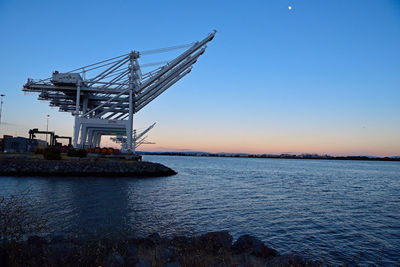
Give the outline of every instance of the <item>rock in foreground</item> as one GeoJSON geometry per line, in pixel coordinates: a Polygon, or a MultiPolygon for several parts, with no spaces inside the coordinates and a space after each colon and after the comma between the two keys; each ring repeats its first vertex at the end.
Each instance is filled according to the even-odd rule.
{"type": "Polygon", "coordinates": [[[307,261],[300,257],[292,255],[281,255],[275,250],[266,246],[257,238],[247,235],[241,237],[232,245],[232,236],[226,232],[212,232],[200,236],[194,237],[177,236],[170,239],[161,237],[157,234],[153,234],[145,238],[107,239],[80,240],[75,238],[71,239],[65,238],[54,238],[50,241],[39,237],[30,237],[27,241],[23,242],[0,246],[0,266],[6,266],[20,265],[25,266],[161,266],[177,267],[182,266],[291,266],[319,266],[316,262],[307,261]]]}

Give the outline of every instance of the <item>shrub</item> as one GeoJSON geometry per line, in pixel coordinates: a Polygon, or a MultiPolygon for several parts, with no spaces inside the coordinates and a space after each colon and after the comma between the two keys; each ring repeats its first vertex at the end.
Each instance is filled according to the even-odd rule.
{"type": "Polygon", "coordinates": [[[37,154],[43,154],[44,150],[44,148],[42,147],[38,147],[36,148],[34,153],[37,154]]]}
{"type": "Polygon", "coordinates": [[[19,241],[28,235],[39,233],[45,229],[48,220],[46,219],[35,211],[34,202],[27,197],[28,191],[23,191],[18,194],[7,196],[0,196],[0,241],[19,241]]]}
{"type": "Polygon", "coordinates": [[[87,155],[87,151],[84,149],[73,149],[73,148],[68,150],[67,155],[71,157],[80,157],[80,158],[88,156],[87,155]]]}
{"type": "Polygon", "coordinates": [[[58,149],[54,147],[46,147],[43,153],[44,159],[49,160],[60,160],[61,158],[61,153],[60,149],[58,149]]]}

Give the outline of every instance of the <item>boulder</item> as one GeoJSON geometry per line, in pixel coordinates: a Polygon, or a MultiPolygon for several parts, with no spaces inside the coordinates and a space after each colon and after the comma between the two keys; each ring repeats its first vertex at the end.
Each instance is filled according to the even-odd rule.
{"type": "Polygon", "coordinates": [[[111,254],[106,258],[104,266],[109,267],[117,267],[124,266],[124,261],[121,255],[120,254],[115,252],[111,254]]]}
{"type": "Polygon", "coordinates": [[[146,238],[152,241],[153,243],[157,244],[161,241],[161,237],[158,233],[155,233],[151,234],[146,238]]]}
{"type": "Polygon", "coordinates": [[[63,235],[56,235],[51,239],[51,243],[65,243],[67,241],[63,235]]]}
{"type": "Polygon", "coordinates": [[[127,260],[127,264],[130,265],[137,261],[138,255],[138,247],[134,244],[130,244],[127,250],[126,259],[127,260]]]}
{"type": "Polygon", "coordinates": [[[139,258],[137,263],[136,263],[135,267],[151,267],[152,265],[150,261],[146,259],[142,258],[139,258]]]}
{"type": "Polygon", "coordinates": [[[151,249],[156,247],[158,245],[152,240],[154,239],[149,238],[145,237],[147,238],[140,238],[137,240],[137,244],[139,248],[147,249],[151,249]]]}
{"type": "Polygon", "coordinates": [[[165,267],[180,267],[181,266],[179,262],[175,261],[176,262],[172,262],[165,264],[165,267]]]}
{"type": "Polygon", "coordinates": [[[191,241],[188,237],[182,236],[175,236],[171,239],[170,244],[171,245],[180,248],[187,248],[191,242],[191,241]]]}
{"type": "Polygon", "coordinates": [[[162,252],[157,253],[156,258],[156,260],[160,261],[164,263],[165,263],[169,262],[173,260],[175,256],[176,248],[172,246],[165,248],[160,251],[162,252]]]}
{"type": "Polygon", "coordinates": [[[203,249],[207,251],[217,253],[221,248],[223,249],[227,249],[231,247],[232,243],[232,237],[228,232],[224,231],[220,232],[210,232],[203,235],[199,237],[198,238],[196,242],[196,247],[199,249],[203,249]]]}
{"type": "Polygon", "coordinates": [[[42,247],[42,246],[47,244],[47,240],[42,237],[34,235],[35,236],[30,236],[27,241],[28,245],[32,247],[42,247]]]}
{"type": "Polygon", "coordinates": [[[267,258],[271,258],[276,256],[279,255],[277,251],[264,245],[262,241],[255,237],[246,234],[239,237],[237,241],[232,245],[232,250],[237,254],[248,253],[258,257],[267,258]]]}
{"type": "Polygon", "coordinates": [[[8,254],[6,249],[1,246],[0,247],[0,266],[8,266],[8,254]]]}

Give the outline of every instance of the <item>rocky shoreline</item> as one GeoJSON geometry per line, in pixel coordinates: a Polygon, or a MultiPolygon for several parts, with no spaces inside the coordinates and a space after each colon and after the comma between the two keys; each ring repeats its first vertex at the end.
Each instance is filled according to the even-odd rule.
{"type": "Polygon", "coordinates": [[[315,262],[306,260],[298,256],[287,254],[281,255],[275,250],[266,246],[262,241],[249,235],[242,235],[232,244],[233,237],[227,232],[211,232],[196,237],[176,236],[172,238],[163,238],[156,234],[141,238],[80,240],[76,238],[66,238],[62,236],[55,236],[50,240],[37,236],[32,236],[23,242],[9,242],[0,244],[0,266],[7,266],[115,266],[135,266],[139,267],[162,266],[170,267],[191,266],[313,266],[320,266],[315,262]]]}
{"type": "Polygon", "coordinates": [[[20,159],[0,159],[0,176],[45,176],[68,177],[154,177],[169,176],[177,174],[175,171],[159,163],[145,162],[140,162],[125,160],[99,159],[95,160],[72,159],[70,160],[52,160],[30,159],[20,159]]]}

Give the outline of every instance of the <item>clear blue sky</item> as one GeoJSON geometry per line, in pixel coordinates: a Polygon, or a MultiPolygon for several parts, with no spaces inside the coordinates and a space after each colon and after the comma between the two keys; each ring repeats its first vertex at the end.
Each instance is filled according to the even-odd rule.
{"type": "Polygon", "coordinates": [[[143,50],[186,43],[201,39],[215,28],[218,33],[190,74],[137,114],[135,125],[139,128],[158,122],[149,137],[156,145],[142,147],[147,150],[187,150],[221,152],[292,153],[320,153],[352,155],[400,155],[400,0],[322,0],[206,1],[16,1],[0,0],[0,92],[6,94],[0,133],[25,136],[30,128],[44,128],[46,124],[45,114],[50,114],[50,128],[61,134],[72,135],[73,116],[48,107],[48,103],[39,102],[36,95],[24,95],[21,89],[27,78],[48,78],[54,69],[65,71],[134,50],[143,50]]]}

